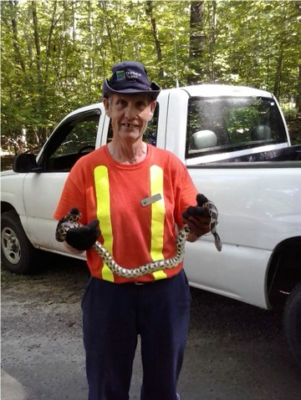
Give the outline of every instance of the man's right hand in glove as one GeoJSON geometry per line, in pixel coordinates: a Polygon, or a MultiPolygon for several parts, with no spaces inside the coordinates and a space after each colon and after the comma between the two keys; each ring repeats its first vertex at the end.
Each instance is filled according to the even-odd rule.
{"type": "Polygon", "coordinates": [[[84,251],[90,249],[94,244],[97,240],[100,233],[99,225],[99,221],[97,219],[84,226],[76,228],[71,228],[67,233],[65,241],[69,246],[80,251],[84,251]]]}

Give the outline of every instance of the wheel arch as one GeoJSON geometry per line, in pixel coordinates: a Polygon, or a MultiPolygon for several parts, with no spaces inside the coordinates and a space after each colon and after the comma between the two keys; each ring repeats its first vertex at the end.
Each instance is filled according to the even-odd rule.
{"type": "Polygon", "coordinates": [[[13,207],[10,203],[3,201],[1,201],[1,214],[2,214],[9,211],[15,211],[17,215],[18,214],[14,206],[13,207]]]}
{"type": "Polygon", "coordinates": [[[270,307],[283,306],[288,296],[291,291],[301,279],[301,236],[295,236],[297,237],[292,237],[281,242],[276,246],[270,258],[269,265],[266,276],[266,285],[267,301],[270,307]]]}

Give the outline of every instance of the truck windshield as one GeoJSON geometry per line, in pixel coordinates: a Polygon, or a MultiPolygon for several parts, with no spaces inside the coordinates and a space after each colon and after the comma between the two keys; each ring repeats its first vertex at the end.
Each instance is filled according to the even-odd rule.
{"type": "Polygon", "coordinates": [[[189,100],[188,111],[188,127],[186,145],[186,157],[188,158],[227,151],[228,152],[272,144],[287,142],[287,138],[284,124],[277,105],[274,100],[269,98],[249,97],[235,97],[205,98],[193,97],[189,100]]]}

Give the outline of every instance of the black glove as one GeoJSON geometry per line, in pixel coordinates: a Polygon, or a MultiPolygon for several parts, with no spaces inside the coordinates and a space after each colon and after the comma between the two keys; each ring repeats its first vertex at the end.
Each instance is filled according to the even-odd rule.
{"type": "Polygon", "coordinates": [[[97,219],[84,226],[76,228],[72,228],[68,230],[65,241],[72,247],[78,250],[82,251],[90,249],[94,244],[97,240],[97,239],[100,234],[99,223],[97,219]]]}
{"type": "Polygon", "coordinates": [[[204,207],[202,207],[204,203],[208,202],[209,200],[202,194],[198,194],[196,198],[197,204],[197,206],[192,206],[188,207],[186,211],[182,214],[183,218],[188,219],[189,216],[199,217],[200,216],[206,217],[210,217],[209,211],[204,207]]]}

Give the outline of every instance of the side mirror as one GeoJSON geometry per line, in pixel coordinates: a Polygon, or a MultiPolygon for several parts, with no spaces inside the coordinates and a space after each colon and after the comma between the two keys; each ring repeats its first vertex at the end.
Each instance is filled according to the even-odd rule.
{"type": "Polygon", "coordinates": [[[204,149],[214,147],[217,145],[217,137],[215,133],[213,131],[209,130],[202,130],[194,133],[192,136],[194,143],[196,149],[204,149]]]}
{"type": "Polygon", "coordinates": [[[36,160],[36,156],[33,154],[23,153],[15,156],[13,162],[13,171],[16,172],[21,173],[34,172],[38,172],[40,169],[37,164],[36,160]]]}

